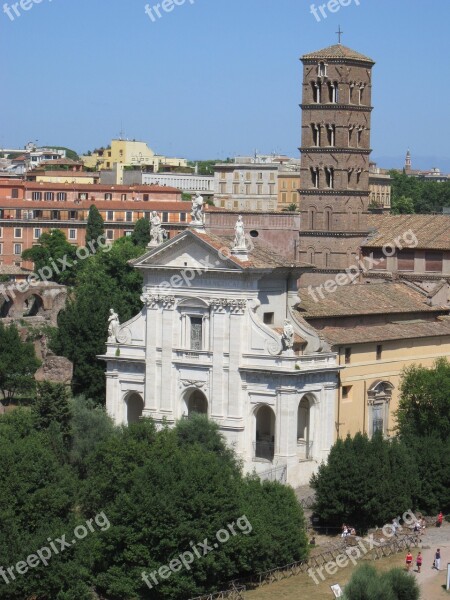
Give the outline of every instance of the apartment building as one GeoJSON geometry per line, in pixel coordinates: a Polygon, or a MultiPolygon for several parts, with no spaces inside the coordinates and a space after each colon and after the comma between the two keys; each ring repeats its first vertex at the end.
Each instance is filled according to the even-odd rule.
{"type": "Polygon", "coordinates": [[[87,221],[90,205],[95,204],[105,222],[105,232],[108,239],[112,242],[122,236],[131,234],[137,220],[143,218],[149,219],[151,212],[155,210],[160,214],[163,224],[170,237],[186,227],[189,221],[190,203],[181,202],[181,194],[178,189],[156,186],[134,186],[70,185],[62,184],[29,182],[13,180],[0,180],[0,265],[11,265],[28,268],[32,266],[23,262],[21,256],[23,251],[38,243],[42,234],[53,229],[59,229],[63,231],[70,242],[78,246],[84,245],[87,221]]]}

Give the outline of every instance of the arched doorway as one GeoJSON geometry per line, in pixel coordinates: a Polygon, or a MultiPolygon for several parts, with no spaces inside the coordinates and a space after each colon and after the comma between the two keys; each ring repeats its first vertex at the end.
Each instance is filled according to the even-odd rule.
{"type": "Polygon", "coordinates": [[[144,402],[139,393],[133,392],[128,396],[126,400],[127,408],[127,423],[130,424],[138,422],[142,415],[144,406],[144,402]]]}
{"type": "Polygon", "coordinates": [[[187,399],[187,403],[188,417],[193,414],[197,414],[208,415],[208,402],[204,393],[199,390],[194,390],[187,399]]]}
{"type": "Polygon", "coordinates": [[[299,458],[302,460],[309,460],[312,456],[312,447],[311,422],[311,409],[313,402],[308,396],[304,396],[299,403],[297,415],[297,443],[299,458]]]}
{"type": "Polygon", "coordinates": [[[24,306],[23,317],[31,317],[41,315],[43,307],[43,302],[41,297],[37,295],[33,295],[29,297],[24,301],[24,306]]]}
{"type": "Polygon", "coordinates": [[[257,458],[272,461],[274,457],[275,443],[275,428],[276,418],[272,409],[267,405],[262,405],[255,411],[255,424],[256,426],[254,448],[254,456],[257,458]]]}
{"type": "Polygon", "coordinates": [[[4,297],[0,298],[0,318],[5,318],[9,316],[11,317],[10,312],[13,306],[13,300],[10,298],[2,298],[4,297]]]}

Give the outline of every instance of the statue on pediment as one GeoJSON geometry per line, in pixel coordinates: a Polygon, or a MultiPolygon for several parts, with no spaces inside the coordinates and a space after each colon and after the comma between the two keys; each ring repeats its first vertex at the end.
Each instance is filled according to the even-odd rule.
{"type": "Polygon", "coordinates": [[[113,342],[114,344],[117,340],[117,333],[120,326],[120,323],[118,315],[112,307],[110,313],[108,320],[108,342],[113,342]]]}
{"type": "Polygon", "coordinates": [[[204,215],[203,211],[204,201],[202,196],[197,192],[192,201],[192,210],[191,214],[192,220],[192,224],[204,225],[204,215]]]}

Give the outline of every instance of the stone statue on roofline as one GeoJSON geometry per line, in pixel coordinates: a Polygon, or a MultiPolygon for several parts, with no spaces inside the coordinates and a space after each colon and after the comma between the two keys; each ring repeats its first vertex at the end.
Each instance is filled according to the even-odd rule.
{"type": "Polygon", "coordinates": [[[203,210],[204,202],[203,197],[197,192],[192,201],[192,209],[191,214],[192,220],[191,225],[197,225],[204,226],[204,214],[203,210]]]}
{"type": "Polygon", "coordinates": [[[282,341],[284,350],[288,352],[293,352],[294,338],[294,329],[292,324],[289,319],[284,319],[284,325],[282,337],[282,341]]]}
{"type": "Polygon", "coordinates": [[[243,220],[241,215],[239,215],[238,219],[235,225],[235,236],[234,245],[233,249],[238,250],[242,250],[246,251],[247,249],[246,241],[245,236],[245,230],[243,220]]]}
{"type": "Polygon", "coordinates": [[[114,344],[117,340],[117,333],[120,326],[120,323],[118,315],[112,307],[110,313],[108,320],[108,342],[113,342],[114,344]]]}
{"type": "Polygon", "coordinates": [[[150,219],[150,240],[149,247],[154,247],[158,246],[163,243],[166,236],[166,231],[162,228],[161,223],[161,219],[156,211],[152,211],[150,219]]]}

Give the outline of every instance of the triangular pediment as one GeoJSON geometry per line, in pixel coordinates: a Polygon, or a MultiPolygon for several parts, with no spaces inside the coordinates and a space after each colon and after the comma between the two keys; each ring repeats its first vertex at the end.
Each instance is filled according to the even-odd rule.
{"type": "Polygon", "coordinates": [[[236,261],[230,260],[226,257],[230,249],[225,246],[223,253],[211,245],[205,240],[191,234],[187,231],[151,250],[141,257],[133,261],[134,266],[141,269],[158,267],[170,269],[192,269],[205,271],[236,270],[241,270],[236,261]]]}

